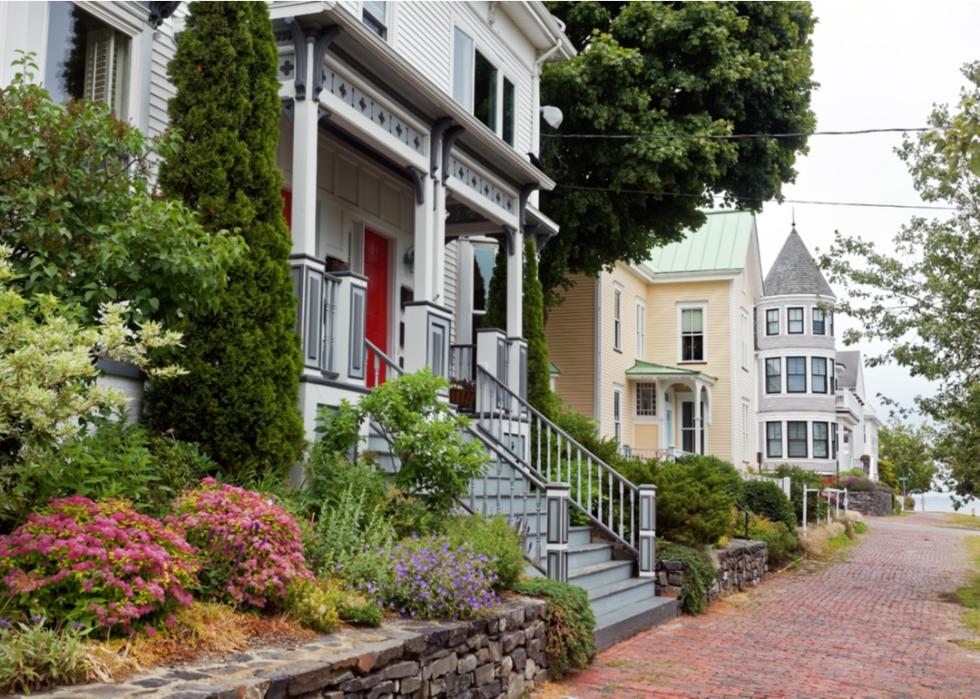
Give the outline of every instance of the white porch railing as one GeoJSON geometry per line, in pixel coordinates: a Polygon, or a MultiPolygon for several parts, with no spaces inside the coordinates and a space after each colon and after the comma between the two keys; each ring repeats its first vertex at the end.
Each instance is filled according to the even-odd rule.
{"type": "Polygon", "coordinates": [[[840,389],[836,392],[835,399],[835,404],[838,411],[849,411],[855,418],[860,419],[863,413],[863,407],[854,392],[848,389],[840,389]]]}

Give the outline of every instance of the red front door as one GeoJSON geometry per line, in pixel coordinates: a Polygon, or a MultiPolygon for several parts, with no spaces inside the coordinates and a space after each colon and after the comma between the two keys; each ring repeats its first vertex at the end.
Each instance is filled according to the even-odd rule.
{"type": "MultiPolygon", "coordinates": [[[[387,239],[365,228],[364,239],[364,269],[368,282],[365,332],[368,340],[383,352],[388,353],[388,336],[389,274],[389,245],[387,239]]],[[[373,353],[369,353],[367,367],[367,386],[371,387],[384,382],[386,368],[373,353]]]]}

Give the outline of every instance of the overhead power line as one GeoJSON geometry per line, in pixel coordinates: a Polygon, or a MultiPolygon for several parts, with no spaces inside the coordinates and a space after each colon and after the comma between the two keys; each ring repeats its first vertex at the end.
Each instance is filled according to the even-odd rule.
{"type": "Polygon", "coordinates": [[[604,134],[560,133],[548,134],[545,138],[579,139],[643,140],[738,140],[761,139],[785,139],[818,136],[853,136],[875,134],[924,132],[934,130],[940,130],[935,127],[889,127],[851,130],[829,130],[805,132],[770,133],[765,132],[734,134],[672,134],[644,133],[622,134],[604,134]]]}
{"type": "MultiPolygon", "coordinates": [[[[955,211],[956,207],[921,204],[902,204],[867,202],[854,202],[819,200],[784,199],[781,203],[808,205],[877,208],[955,211]]],[[[704,195],[689,193],[606,187],[583,186],[558,183],[555,188],[560,188],[585,191],[596,191],[629,194],[637,194],[664,197],[695,198],[704,199],[704,195]]],[[[710,195],[714,198],[719,195],[710,195]]]]}

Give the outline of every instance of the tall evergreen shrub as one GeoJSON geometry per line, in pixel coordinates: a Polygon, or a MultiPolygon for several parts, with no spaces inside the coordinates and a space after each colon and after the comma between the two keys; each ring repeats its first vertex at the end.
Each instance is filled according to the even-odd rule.
{"type": "Polygon", "coordinates": [[[178,437],[198,442],[226,471],[239,476],[286,468],[299,456],[303,441],[303,427],[298,408],[298,379],[302,364],[299,343],[295,330],[295,302],[289,272],[290,234],[283,217],[282,180],[275,158],[280,112],[277,73],[277,53],[266,3],[193,3],[168,73],[178,92],[168,105],[172,125],[182,142],[161,167],[160,183],[166,194],[180,197],[195,210],[208,230],[239,230],[250,250],[232,271],[218,311],[194,315],[185,323],[185,345],[179,360],[190,374],[166,386],[150,387],[147,418],[159,429],[173,429],[178,437]]]}
{"type": "MultiPolygon", "coordinates": [[[[553,420],[559,412],[557,399],[550,389],[550,365],[544,323],[544,301],[542,288],[538,274],[538,263],[535,244],[531,238],[526,238],[524,243],[522,333],[528,344],[528,402],[553,420]]],[[[507,253],[502,244],[498,249],[490,285],[487,312],[483,323],[484,327],[506,328],[506,299],[507,253]]]]}

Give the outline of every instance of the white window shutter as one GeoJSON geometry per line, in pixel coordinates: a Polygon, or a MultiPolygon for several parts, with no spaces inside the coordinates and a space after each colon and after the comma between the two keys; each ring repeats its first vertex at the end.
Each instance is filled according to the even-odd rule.
{"type": "Polygon", "coordinates": [[[86,58],[84,88],[84,99],[100,102],[111,105],[112,95],[114,48],[114,32],[107,28],[100,28],[89,31],[86,40],[86,58]]]}

